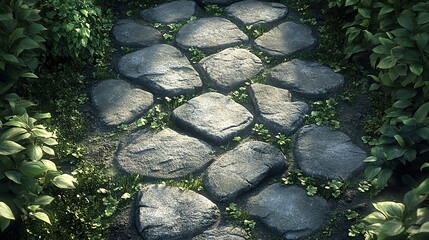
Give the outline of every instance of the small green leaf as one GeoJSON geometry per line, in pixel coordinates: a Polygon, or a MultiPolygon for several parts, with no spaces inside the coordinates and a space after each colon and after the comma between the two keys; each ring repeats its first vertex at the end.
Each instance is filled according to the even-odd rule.
{"type": "Polygon", "coordinates": [[[36,145],[32,145],[32,144],[27,147],[27,153],[29,156],[31,160],[36,161],[40,160],[43,156],[43,152],[41,147],[36,145]]]}
{"type": "Polygon", "coordinates": [[[30,215],[31,215],[38,219],[51,225],[51,223],[49,217],[46,213],[42,212],[37,212],[33,213],[30,213],[30,215]]]}
{"type": "Polygon", "coordinates": [[[422,123],[424,121],[428,114],[429,110],[429,102],[426,102],[426,103],[419,107],[417,111],[415,112],[413,117],[417,120],[418,123],[422,123]]]}
{"type": "Polygon", "coordinates": [[[42,159],[41,162],[47,167],[49,171],[58,171],[55,163],[49,160],[42,159]]]}
{"type": "Polygon", "coordinates": [[[7,171],[3,174],[5,174],[7,178],[18,184],[22,184],[21,179],[21,174],[18,172],[14,170],[9,170],[11,171],[7,171]]]}
{"type": "Polygon", "coordinates": [[[395,98],[398,99],[404,100],[406,99],[410,99],[416,95],[417,93],[417,91],[413,89],[403,88],[399,89],[395,92],[395,98]]]}
{"type": "Polygon", "coordinates": [[[398,203],[390,201],[387,201],[383,202],[379,202],[373,203],[373,205],[377,210],[383,214],[388,218],[398,219],[402,219],[404,211],[404,206],[402,203],[398,203]]]}
{"type": "Polygon", "coordinates": [[[412,72],[418,76],[420,76],[421,75],[423,71],[423,67],[420,65],[412,64],[411,66],[410,64],[410,68],[411,72],[412,72]]]}
{"type": "Polygon", "coordinates": [[[13,128],[11,128],[5,132],[0,136],[0,140],[13,140],[14,137],[22,134],[27,133],[27,130],[23,128],[15,127],[13,128]]]}
{"type": "Polygon", "coordinates": [[[400,25],[408,30],[413,31],[414,29],[414,22],[412,18],[412,12],[405,10],[399,16],[397,20],[400,25]]]}
{"type": "Polygon", "coordinates": [[[417,25],[421,25],[425,24],[429,22],[429,13],[427,12],[423,12],[419,13],[419,14],[417,18],[417,25]]]}
{"type": "MultiPolygon", "coordinates": [[[[39,46],[37,42],[36,43],[33,39],[26,37],[28,38],[22,39],[17,48],[22,48],[28,50],[32,49],[39,48],[39,46]]],[[[19,55],[18,53],[17,55],[19,55]]]]}
{"type": "Polygon", "coordinates": [[[395,127],[387,125],[384,126],[379,129],[379,130],[382,134],[388,137],[392,137],[398,133],[398,129],[395,127]]]}
{"type": "Polygon", "coordinates": [[[9,140],[5,140],[1,142],[0,143],[0,154],[3,155],[11,155],[20,152],[25,149],[22,145],[21,147],[21,145],[9,140]]]}
{"type": "Polygon", "coordinates": [[[59,176],[56,176],[52,181],[53,184],[59,188],[68,189],[74,189],[75,187],[74,183],[77,183],[77,180],[73,177],[67,174],[63,174],[59,176]]]}
{"type": "Polygon", "coordinates": [[[33,204],[35,205],[39,205],[44,206],[50,204],[54,199],[53,197],[46,195],[41,195],[43,196],[39,196],[34,200],[33,204]]]}
{"type": "Polygon", "coordinates": [[[59,143],[53,138],[45,138],[44,140],[43,138],[43,143],[50,146],[56,145],[59,143]]]}
{"type": "Polygon", "coordinates": [[[400,100],[396,101],[393,105],[393,107],[401,109],[406,108],[412,105],[411,101],[409,100],[400,100]]]}
{"type": "MultiPolygon", "coordinates": [[[[388,160],[393,160],[400,157],[404,155],[406,151],[406,149],[395,147],[391,147],[387,152],[387,160],[390,161],[388,160]]],[[[400,135],[395,135],[398,136],[400,135]]]]}
{"type": "Polygon", "coordinates": [[[52,148],[45,146],[42,147],[43,152],[44,152],[49,155],[54,156],[55,154],[55,152],[52,148]]]}
{"type": "Polygon", "coordinates": [[[354,5],[358,2],[360,1],[358,0],[346,0],[345,5],[345,6],[349,6],[354,5]]]}
{"type": "Polygon", "coordinates": [[[414,149],[410,149],[406,151],[404,155],[405,160],[409,162],[411,162],[415,160],[416,159],[417,151],[414,149]]]}
{"type": "Polygon", "coordinates": [[[426,140],[429,140],[429,127],[423,127],[417,130],[417,134],[421,137],[426,140]]]}
{"type": "Polygon", "coordinates": [[[12,211],[7,204],[1,201],[0,202],[0,217],[1,217],[11,220],[15,220],[15,218],[12,212],[12,211]]]}
{"type": "Polygon", "coordinates": [[[369,163],[376,162],[377,161],[377,157],[374,156],[370,156],[363,160],[364,163],[369,163]]]}
{"type": "Polygon", "coordinates": [[[43,129],[35,128],[34,128],[31,130],[34,135],[38,137],[47,138],[48,138],[52,137],[52,133],[49,132],[43,129]]]}
{"type": "Polygon", "coordinates": [[[42,162],[36,161],[27,162],[29,161],[23,161],[19,167],[18,168],[19,171],[24,175],[30,177],[35,177],[39,176],[48,170],[48,169],[42,162]]]}
{"type": "Polygon", "coordinates": [[[378,239],[386,239],[386,237],[390,237],[397,236],[401,234],[405,231],[405,227],[404,227],[402,222],[397,220],[391,220],[384,222],[380,227],[378,237],[378,239]]]}
{"type": "Polygon", "coordinates": [[[1,218],[0,219],[0,225],[1,231],[3,231],[9,226],[10,222],[10,221],[9,219],[1,218]]]}
{"type": "Polygon", "coordinates": [[[24,73],[20,75],[21,77],[28,78],[33,78],[37,79],[38,77],[36,74],[29,72],[25,73],[24,73]]]}
{"type": "Polygon", "coordinates": [[[47,119],[51,118],[51,114],[49,113],[38,113],[33,116],[34,118],[39,120],[40,119],[47,119]]]}
{"type": "Polygon", "coordinates": [[[374,84],[371,84],[369,91],[370,89],[370,91],[374,91],[379,89],[381,85],[377,83],[372,83],[374,84]]]}
{"type": "Polygon", "coordinates": [[[366,216],[363,220],[368,223],[371,224],[377,223],[381,223],[385,221],[386,220],[386,216],[380,212],[374,212],[366,216]]]}
{"type": "Polygon", "coordinates": [[[388,69],[392,67],[396,64],[397,61],[396,58],[395,58],[391,56],[387,56],[385,57],[381,60],[377,66],[378,68],[383,69],[388,69]]]}
{"type": "Polygon", "coordinates": [[[420,167],[420,171],[422,171],[426,168],[429,168],[429,163],[425,163],[421,165],[423,166],[420,167]]]}
{"type": "Polygon", "coordinates": [[[401,147],[405,148],[405,143],[403,139],[400,135],[395,135],[394,137],[398,143],[401,147]]]}
{"type": "Polygon", "coordinates": [[[8,54],[4,54],[3,57],[6,61],[13,63],[19,63],[19,61],[14,55],[8,54]]]}

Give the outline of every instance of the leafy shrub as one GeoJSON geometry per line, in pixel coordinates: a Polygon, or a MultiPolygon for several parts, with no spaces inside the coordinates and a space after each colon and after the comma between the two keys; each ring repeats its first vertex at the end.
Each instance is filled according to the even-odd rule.
{"type": "Polygon", "coordinates": [[[17,82],[20,77],[35,78],[34,72],[39,64],[38,57],[42,50],[46,50],[43,44],[45,40],[41,35],[46,28],[39,23],[40,18],[39,11],[33,8],[36,1],[24,0],[0,0],[0,79],[5,80],[0,88],[7,88],[17,82]]]}
{"type": "Polygon", "coordinates": [[[8,94],[0,104],[0,109],[2,109],[0,123],[0,199],[0,226],[2,231],[7,228],[11,220],[14,220],[20,217],[24,220],[28,217],[38,219],[50,224],[50,219],[43,208],[51,202],[54,198],[48,195],[42,195],[43,188],[51,184],[60,188],[73,189],[76,182],[75,178],[67,174],[62,174],[57,169],[56,164],[49,159],[56,154],[51,147],[57,144],[55,135],[47,131],[43,125],[36,123],[42,119],[50,118],[50,114],[36,114],[32,117],[29,116],[26,109],[34,105],[33,103],[21,99],[17,94],[8,94]]]}
{"type": "Polygon", "coordinates": [[[110,30],[112,26],[110,18],[104,15],[111,14],[107,10],[102,12],[102,9],[96,5],[93,0],[88,0],[84,1],[76,0],[63,1],[59,0],[45,0],[41,5],[44,24],[48,30],[46,33],[47,45],[50,49],[49,54],[55,57],[68,57],[78,59],[82,61],[92,60],[94,57],[103,56],[106,48],[109,47],[110,35],[110,30]]]}

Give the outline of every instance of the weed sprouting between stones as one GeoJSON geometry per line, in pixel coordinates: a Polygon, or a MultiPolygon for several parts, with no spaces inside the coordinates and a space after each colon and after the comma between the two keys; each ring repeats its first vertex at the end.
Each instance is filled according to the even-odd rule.
{"type": "Polygon", "coordinates": [[[188,49],[189,51],[190,57],[190,61],[194,64],[196,64],[201,60],[207,56],[202,52],[202,51],[197,48],[193,47],[192,47],[188,49]]]}
{"type": "Polygon", "coordinates": [[[262,36],[262,34],[266,32],[266,28],[265,25],[259,25],[255,26],[253,25],[249,25],[245,27],[245,28],[248,34],[256,38],[260,36],[262,36]]]}
{"type": "Polygon", "coordinates": [[[208,14],[213,16],[217,16],[217,17],[222,15],[225,10],[225,8],[218,6],[220,5],[213,4],[209,4],[205,6],[205,9],[208,14]]]}
{"type": "Polygon", "coordinates": [[[168,186],[172,186],[177,187],[182,190],[192,190],[198,192],[202,191],[204,189],[202,183],[202,176],[200,176],[196,178],[191,174],[184,179],[180,180],[171,180],[161,181],[160,183],[168,186]]]}
{"type": "Polygon", "coordinates": [[[238,207],[236,203],[231,203],[226,207],[225,212],[225,214],[226,218],[239,226],[244,228],[244,229],[248,234],[250,236],[252,235],[252,231],[253,231],[256,225],[255,221],[249,218],[248,213],[238,207]]]}
{"type": "Polygon", "coordinates": [[[278,148],[282,151],[282,153],[286,154],[288,150],[292,148],[293,140],[293,138],[285,135],[281,133],[277,133],[273,138],[273,136],[270,132],[263,124],[257,123],[256,123],[254,127],[252,129],[252,135],[258,140],[263,141],[267,143],[272,144],[278,148]]]}
{"type": "Polygon", "coordinates": [[[319,126],[329,126],[330,128],[335,130],[340,128],[340,122],[335,118],[339,115],[338,114],[336,110],[336,107],[338,104],[336,100],[332,98],[322,101],[317,101],[312,104],[313,111],[309,114],[311,115],[306,115],[306,123],[309,124],[315,124],[319,126]]]}
{"type": "Polygon", "coordinates": [[[258,83],[265,83],[267,78],[267,74],[265,72],[258,74],[248,80],[244,85],[239,87],[237,90],[231,91],[228,95],[235,101],[239,103],[244,104],[248,103],[249,100],[248,95],[248,89],[251,84],[258,83]]]}
{"type": "Polygon", "coordinates": [[[194,21],[198,18],[195,16],[191,16],[188,20],[182,21],[176,23],[164,24],[158,23],[154,23],[153,26],[154,28],[160,30],[164,39],[166,43],[171,43],[174,39],[179,30],[186,24],[194,21]]]}

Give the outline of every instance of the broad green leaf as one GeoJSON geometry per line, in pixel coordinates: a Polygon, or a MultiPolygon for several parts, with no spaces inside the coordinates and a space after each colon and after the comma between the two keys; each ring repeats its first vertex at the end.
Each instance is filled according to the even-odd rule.
{"type": "Polygon", "coordinates": [[[57,168],[55,163],[49,160],[42,159],[41,162],[47,167],[49,171],[57,171],[57,168]]]}
{"type": "Polygon", "coordinates": [[[426,102],[426,103],[419,107],[417,111],[415,112],[413,117],[417,120],[418,123],[422,123],[424,121],[428,114],[429,110],[429,102],[426,102]]]}
{"type": "Polygon", "coordinates": [[[43,156],[43,152],[41,147],[36,145],[35,145],[32,144],[27,147],[27,153],[29,156],[31,160],[36,161],[40,160],[43,156]]]}
{"type": "Polygon", "coordinates": [[[381,9],[379,13],[379,18],[380,20],[380,16],[384,15],[393,11],[395,10],[393,8],[389,6],[386,6],[382,8],[381,9]]]}
{"type": "Polygon", "coordinates": [[[7,204],[1,201],[0,202],[0,217],[1,217],[11,220],[15,220],[15,218],[12,212],[12,211],[7,204]]]}
{"type": "Polygon", "coordinates": [[[380,88],[381,85],[377,83],[372,83],[374,84],[371,84],[369,91],[370,89],[370,91],[374,91],[380,88]]]}
{"type": "Polygon", "coordinates": [[[423,67],[421,65],[411,64],[410,67],[411,72],[412,72],[418,76],[420,76],[421,75],[423,71],[423,67]]]}
{"type": "Polygon", "coordinates": [[[369,163],[376,162],[377,161],[377,157],[374,156],[370,156],[363,160],[364,163],[369,163]]]}
{"type": "Polygon", "coordinates": [[[52,137],[52,133],[49,132],[43,129],[35,128],[34,127],[31,131],[35,136],[44,138],[48,138],[52,137]]]}
{"type": "Polygon", "coordinates": [[[4,54],[3,57],[6,61],[13,63],[19,63],[19,61],[14,55],[8,54],[4,54]]]}
{"type": "Polygon", "coordinates": [[[30,215],[34,216],[34,217],[51,225],[51,223],[49,217],[46,213],[42,212],[37,212],[33,213],[30,213],[30,215]]]}
{"type": "Polygon", "coordinates": [[[408,149],[404,155],[405,160],[409,162],[411,162],[415,160],[416,159],[417,151],[414,149],[408,149]]]}
{"type": "Polygon", "coordinates": [[[406,149],[395,147],[391,147],[387,152],[387,160],[390,161],[388,160],[393,160],[400,157],[404,155],[406,151],[406,149]]]}
{"type": "Polygon", "coordinates": [[[398,219],[398,220],[402,219],[404,211],[404,206],[402,203],[398,203],[390,201],[385,201],[383,202],[379,202],[373,203],[374,208],[375,208],[380,212],[383,214],[388,218],[394,219],[398,219]]]}
{"type": "Polygon", "coordinates": [[[345,6],[349,6],[354,5],[358,2],[360,1],[358,0],[346,0],[345,5],[345,6]]]}
{"type": "Polygon", "coordinates": [[[383,69],[388,69],[392,67],[396,64],[397,60],[393,57],[391,56],[387,56],[385,57],[381,60],[377,66],[378,68],[383,69]]]}
{"type": "Polygon", "coordinates": [[[422,171],[427,168],[429,168],[429,163],[425,163],[421,165],[423,166],[420,167],[420,171],[422,171]]]}
{"type": "Polygon", "coordinates": [[[416,192],[419,194],[429,194],[429,178],[427,179],[426,179],[416,188],[416,192]]]}
{"type": "Polygon", "coordinates": [[[6,21],[13,20],[13,14],[11,13],[0,13],[0,21],[6,21]]]}
{"type": "Polygon", "coordinates": [[[398,129],[395,127],[387,125],[386,125],[382,127],[378,130],[384,135],[390,137],[392,137],[398,133],[398,129]]]}
{"type": "Polygon", "coordinates": [[[417,93],[417,91],[413,89],[407,88],[400,88],[402,89],[398,89],[395,93],[395,98],[398,99],[410,99],[416,95],[417,93]]]}
{"type": "Polygon", "coordinates": [[[395,135],[394,137],[400,146],[404,148],[405,147],[405,143],[403,139],[400,135],[395,135]]]}
{"type": "Polygon", "coordinates": [[[417,134],[421,137],[426,140],[429,140],[429,127],[423,127],[417,130],[417,134]]]}
{"type": "Polygon", "coordinates": [[[48,170],[48,169],[42,162],[38,161],[33,161],[29,162],[24,160],[18,168],[19,171],[24,175],[30,177],[34,177],[39,176],[48,170]]]}
{"type": "Polygon", "coordinates": [[[9,226],[10,222],[10,221],[9,219],[1,218],[0,219],[0,225],[1,231],[3,231],[9,226]]]}
{"type": "Polygon", "coordinates": [[[385,221],[386,220],[386,216],[380,212],[374,212],[366,216],[363,220],[368,223],[371,224],[377,223],[381,223],[385,221]]]}
{"type": "Polygon", "coordinates": [[[53,138],[45,138],[44,140],[43,138],[43,143],[50,146],[56,145],[59,143],[53,138]]]}
{"type": "Polygon", "coordinates": [[[417,23],[418,25],[422,25],[429,22],[429,12],[423,12],[419,13],[419,14],[417,18],[417,23]]]}
{"type": "MultiPolygon", "coordinates": [[[[26,38],[22,40],[21,41],[18,46],[18,48],[22,48],[28,50],[32,49],[39,48],[39,46],[37,42],[36,43],[33,39],[26,37],[28,38],[26,38]]],[[[17,54],[18,55],[21,53],[17,54]]]]}
{"type": "Polygon", "coordinates": [[[18,184],[22,184],[21,179],[21,174],[18,172],[14,170],[9,170],[11,171],[7,171],[3,174],[5,174],[7,178],[18,184]]]}
{"type": "Polygon", "coordinates": [[[49,113],[38,113],[33,116],[35,119],[47,119],[51,118],[51,114],[49,113]]]}
{"type": "Polygon", "coordinates": [[[20,75],[21,77],[28,78],[36,78],[37,80],[38,76],[36,74],[29,72],[25,73],[24,73],[20,75]]]}
{"type": "Polygon", "coordinates": [[[55,176],[57,177],[53,178],[52,183],[59,188],[68,189],[74,189],[75,187],[74,183],[77,183],[77,180],[72,176],[67,174],[63,174],[59,176],[55,176]]]}
{"type": "Polygon", "coordinates": [[[5,140],[1,142],[0,143],[0,155],[9,155],[16,154],[16,153],[20,152],[25,149],[22,145],[21,147],[21,145],[9,140],[5,140]]]}
{"type": "Polygon", "coordinates": [[[377,176],[377,187],[381,189],[387,186],[389,180],[393,173],[394,172],[390,169],[382,169],[377,176]]]}
{"type": "Polygon", "coordinates": [[[396,45],[394,44],[396,43],[391,40],[387,38],[381,37],[380,36],[379,40],[381,44],[386,46],[387,45],[396,45]]]}
{"type": "Polygon", "coordinates": [[[42,147],[43,152],[44,152],[49,155],[54,156],[55,154],[55,152],[52,148],[45,146],[42,147]]]}
{"type": "Polygon", "coordinates": [[[411,101],[409,100],[400,100],[396,101],[393,105],[393,107],[401,109],[406,108],[412,105],[411,101]]]}
{"type": "Polygon", "coordinates": [[[22,128],[16,127],[12,128],[11,128],[5,132],[0,136],[0,140],[8,140],[12,139],[16,136],[26,133],[27,133],[27,130],[22,128]]]}
{"type": "Polygon", "coordinates": [[[405,230],[405,228],[403,225],[402,221],[396,220],[391,220],[384,222],[380,227],[378,237],[380,239],[385,239],[385,237],[389,237],[398,236],[402,234],[405,230]]]}
{"type": "Polygon", "coordinates": [[[370,165],[368,166],[367,166],[364,172],[364,175],[366,179],[372,179],[381,171],[381,167],[377,166],[370,165]]]}
{"type": "Polygon", "coordinates": [[[43,196],[39,196],[34,200],[33,204],[38,205],[44,206],[50,204],[54,199],[53,197],[46,195],[41,195],[43,196]]]}
{"type": "Polygon", "coordinates": [[[399,16],[397,20],[400,25],[408,30],[413,31],[414,29],[414,25],[413,16],[412,12],[405,10],[399,16]]]}

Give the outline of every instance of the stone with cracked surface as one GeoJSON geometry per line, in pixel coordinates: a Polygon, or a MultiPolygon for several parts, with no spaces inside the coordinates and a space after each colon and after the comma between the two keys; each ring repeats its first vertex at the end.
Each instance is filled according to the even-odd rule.
{"type": "Polygon", "coordinates": [[[166,179],[184,177],[196,171],[198,171],[209,164],[213,157],[213,150],[209,144],[195,138],[180,134],[170,129],[166,129],[153,134],[143,132],[139,132],[129,137],[126,142],[119,147],[116,158],[121,168],[130,173],[137,174],[151,178],[166,179]]]}
{"type": "Polygon", "coordinates": [[[258,141],[250,141],[242,144],[233,150],[226,153],[212,163],[204,175],[204,184],[205,188],[213,197],[216,201],[229,201],[237,197],[241,194],[253,188],[267,178],[275,174],[280,173],[286,169],[285,156],[275,147],[266,143],[258,141]]]}
{"type": "Polygon", "coordinates": [[[339,131],[335,131],[326,126],[308,125],[302,128],[298,131],[294,148],[295,159],[300,168],[308,175],[329,179],[345,180],[350,178],[359,170],[363,167],[363,161],[367,156],[366,152],[355,145],[347,135],[339,131]]]}
{"type": "Polygon", "coordinates": [[[247,200],[246,206],[250,216],[259,219],[267,226],[274,229],[280,233],[285,240],[294,239],[302,239],[320,230],[329,214],[329,206],[325,199],[317,196],[313,197],[308,196],[305,190],[297,186],[286,186],[280,183],[275,183],[262,190],[261,192],[247,200]]]}
{"type": "Polygon", "coordinates": [[[254,47],[258,50],[263,52],[270,56],[277,57],[283,57],[292,55],[303,50],[308,49],[312,47],[316,44],[316,40],[313,36],[310,28],[304,25],[289,21],[279,25],[255,39],[254,43],[254,47]]]}
{"type": "Polygon", "coordinates": [[[309,108],[307,104],[299,101],[295,102],[291,102],[291,95],[287,90],[267,85],[257,83],[251,85],[249,89],[251,99],[257,112],[261,122],[270,129],[275,132],[279,132],[290,135],[304,123],[305,115],[309,112],[309,108]]]}
{"type": "Polygon", "coordinates": [[[248,37],[233,23],[225,18],[215,17],[209,18],[202,18],[187,24],[180,29],[176,37],[176,41],[179,47],[186,50],[192,47],[196,48],[202,51],[214,51],[220,49],[244,44],[248,42],[248,37]]]}
{"type": "Polygon", "coordinates": [[[344,85],[344,77],[340,74],[336,73],[330,68],[318,63],[303,61],[295,59],[284,63],[283,63],[273,68],[267,82],[280,87],[288,89],[288,90],[308,98],[319,99],[326,97],[328,95],[333,93],[344,85]]]}
{"type": "Polygon", "coordinates": [[[137,201],[137,229],[144,239],[151,240],[167,240],[190,239],[194,236],[201,233],[217,222],[220,217],[220,213],[218,207],[208,199],[197,193],[189,190],[185,191],[181,190],[177,187],[172,187],[160,184],[154,184],[146,186],[138,192],[137,201]]]}
{"type": "Polygon", "coordinates": [[[235,227],[226,226],[222,226],[224,227],[219,227],[211,229],[210,229],[195,237],[191,239],[194,240],[246,240],[251,238],[249,236],[244,229],[234,226],[235,227]]]}
{"type": "Polygon", "coordinates": [[[264,2],[253,0],[248,0],[235,3],[231,5],[226,8],[227,16],[237,22],[241,25],[246,26],[252,25],[256,26],[273,22],[283,18],[287,15],[288,11],[286,6],[282,4],[273,2],[264,2]]]}
{"type": "Polygon", "coordinates": [[[216,144],[221,144],[225,143],[245,130],[250,127],[253,121],[253,115],[245,108],[241,105],[235,102],[228,96],[219,93],[209,92],[194,98],[173,111],[171,117],[174,122],[181,128],[192,131],[204,138],[216,144]]]}
{"type": "Polygon", "coordinates": [[[161,43],[163,39],[161,33],[157,30],[147,25],[141,23],[137,21],[128,19],[124,19],[117,22],[114,26],[112,31],[114,38],[121,46],[132,47],[147,47],[156,44],[161,43]]]}
{"type": "Polygon", "coordinates": [[[140,14],[140,17],[145,20],[154,23],[159,23],[166,24],[173,23],[188,19],[196,13],[199,9],[199,8],[194,1],[178,0],[180,1],[175,1],[163,4],[153,8],[143,10],[140,14]]]}
{"type": "Polygon", "coordinates": [[[116,126],[125,123],[129,123],[145,113],[153,104],[154,100],[152,94],[141,89],[133,87],[128,82],[121,80],[108,79],[97,84],[92,90],[91,98],[93,104],[99,113],[103,122],[109,126],[116,126]]]}
{"type": "Polygon", "coordinates": [[[198,74],[192,66],[187,58],[176,48],[170,45],[164,44],[158,44],[128,54],[124,56],[119,60],[118,67],[119,73],[125,77],[131,79],[135,82],[148,87],[157,93],[162,95],[173,96],[183,94],[192,94],[199,90],[202,86],[202,82],[198,74]]]}
{"type": "Polygon", "coordinates": [[[263,70],[263,66],[262,61],[248,50],[245,49],[229,48],[217,53],[209,56],[201,60],[199,63],[201,67],[204,71],[208,79],[214,83],[217,89],[224,92],[228,92],[244,84],[246,81],[255,76],[263,70]]]}

